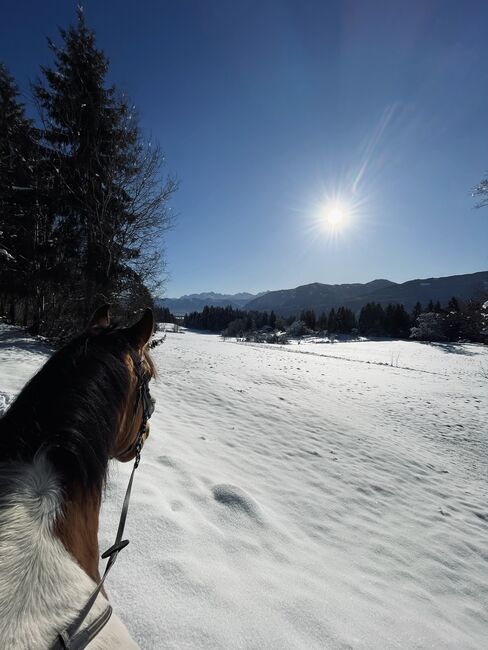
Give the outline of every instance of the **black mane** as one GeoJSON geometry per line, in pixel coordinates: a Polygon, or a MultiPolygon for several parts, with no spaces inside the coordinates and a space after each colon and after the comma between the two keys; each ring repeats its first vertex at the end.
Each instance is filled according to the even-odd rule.
{"type": "Polygon", "coordinates": [[[43,452],[53,463],[66,487],[78,485],[88,488],[101,488],[105,481],[108,462],[112,452],[121,414],[126,404],[130,388],[130,372],[126,362],[128,353],[136,361],[140,356],[124,336],[123,331],[114,327],[104,328],[92,328],[74,339],[53,355],[23,389],[11,406],[0,420],[0,464],[18,461],[32,462],[36,454],[43,452]]]}

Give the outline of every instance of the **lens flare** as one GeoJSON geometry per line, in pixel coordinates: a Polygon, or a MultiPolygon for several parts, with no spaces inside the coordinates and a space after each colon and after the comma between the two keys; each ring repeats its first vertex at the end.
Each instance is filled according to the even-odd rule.
{"type": "Polygon", "coordinates": [[[326,225],[330,228],[334,229],[338,229],[344,226],[347,221],[348,213],[347,207],[343,204],[336,201],[327,205],[323,211],[323,215],[326,225]]]}

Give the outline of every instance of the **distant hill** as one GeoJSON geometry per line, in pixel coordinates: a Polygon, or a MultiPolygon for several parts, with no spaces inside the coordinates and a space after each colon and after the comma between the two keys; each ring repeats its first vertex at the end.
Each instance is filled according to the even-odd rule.
{"type": "Polygon", "coordinates": [[[215,306],[224,307],[230,305],[236,308],[243,308],[247,303],[264,294],[253,294],[245,292],[234,294],[223,294],[212,292],[205,293],[185,295],[179,298],[170,298],[160,299],[156,301],[157,305],[164,307],[168,307],[171,312],[176,315],[182,315],[196,311],[198,312],[202,311],[204,306],[215,306]]]}
{"type": "Polygon", "coordinates": [[[335,285],[316,283],[309,284],[286,290],[272,291],[250,301],[246,305],[246,310],[269,311],[274,310],[276,314],[287,315],[297,313],[304,309],[314,309],[318,314],[322,311],[329,311],[332,307],[336,307],[360,300],[362,296],[367,296],[378,290],[395,286],[391,281],[382,279],[363,284],[359,283],[335,285]]]}
{"type": "Polygon", "coordinates": [[[274,310],[277,314],[285,316],[298,313],[304,309],[313,309],[317,314],[342,306],[348,307],[357,313],[366,302],[375,302],[385,305],[389,303],[402,303],[409,311],[418,300],[425,306],[431,299],[445,304],[453,295],[464,300],[480,293],[488,293],[488,272],[477,273],[435,278],[418,279],[400,283],[396,283],[382,279],[366,283],[331,285],[316,283],[305,285],[292,289],[269,292],[248,302],[245,306],[247,310],[268,311],[274,310]]]}
{"type": "Polygon", "coordinates": [[[201,312],[206,305],[224,307],[228,305],[241,309],[274,312],[279,315],[285,316],[296,314],[305,309],[313,309],[317,315],[345,305],[357,313],[365,303],[374,301],[383,305],[390,303],[401,303],[410,311],[418,300],[425,306],[431,299],[445,305],[453,295],[463,300],[481,293],[488,294],[488,272],[474,273],[436,278],[416,279],[401,283],[396,283],[386,279],[377,279],[367,283],[338,284],[334,285],[318,283],[313,283],[290,289],[253,294],[244,292],[235,294],[222,294],[213,292],[185,295],[179,298],[160,299],[155,302],[159,305],[168,307],[173,314],[178,315],[197,311],[201,312]]]}

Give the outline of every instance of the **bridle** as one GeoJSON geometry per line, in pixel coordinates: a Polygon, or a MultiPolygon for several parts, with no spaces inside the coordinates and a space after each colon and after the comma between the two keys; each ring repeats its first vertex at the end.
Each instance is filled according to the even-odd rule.
{"type": "Polygon", "coordinates": [[[49,650],[81,650],[87,646],[105,626],[112,614],[112,608],[109,603],[103,612],[88,626],[80,631],[80,628],[95,602],[102,588],[107,575],[117,559],[119,552],[129,544],[129,540],[122,540],[128,509],[134,474],[140,462],[140,456],[148,422],[155,410],[155,401],[152,397],[149,388],[149,384],[151,377],[146,374],[144,370],[142,359],[138,358],[134,362],[138,383],[136,391],[136,400],[132,424],[138,412],[139,405],[142,405],[142,419],[136,440],[123,454],[135,450],[134,464],[127,487],[116,536],[114,544],[101,555],[102,559],[109,558],[102,578],[74,621],[67,627],[59,633],[54,643],[50,646],[49,650]]]}
{"type": "Polygon", "coordinates": [[[144,434],[145,434],[148,422],[155,410],[155,402],[150,393],[149,386],[149,382],[151,378],[147,376],[144,370],[142,360],[137,358],[134,362],[134,364],[138,380],[137,395],[132,422],[130,428],[132,430],[132,424],[137,414],[139,404],[142,404],[143,416],[138,435],[135,442],[122,452],[122,456],[135,449],[136,469],[140,461],[140,453],[142,449],[144,434]]]}

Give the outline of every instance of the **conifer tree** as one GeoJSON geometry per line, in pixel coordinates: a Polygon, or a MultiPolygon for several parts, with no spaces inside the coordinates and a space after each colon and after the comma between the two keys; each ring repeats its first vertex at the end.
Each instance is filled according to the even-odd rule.
{"type": "Polygon", "coordinates": [[[356,321],[354,313],[348,308],[344,307],[340,307],[337,311],[335,319],[335,331],[342,334],[349,334],[356,326],[356,321]]]}
{"type": "Polygon", "coordinates": [[[387,334],[393,338],[408,338],[410,333],[411,321],[409,316],[402,304],[388,304],[384,312],[384,327],[387,334]]]}
{"type": "Polygon", "coordinates": [[[0,279],[0,308],[2,313],[8,312],[11,321],[26,325],[31,324],[34,298],[38,290],[42,272],[40,261],[44,233],[43,224],[42,196],[38,189],[39,155],[36,130],[33,126],[32,121],[26,118],[23,104],[18,99],[19,92],[14,80],[4,64],[0,64],[0,279]]]}
{"type": "Polygon", "coordinates": [[[336,313],[334,308],[332,308],[329,313],[328,318],[328,329],[329,333],[334,333],[337,331],[336,326],[336,313]]]}
{"type": "Polygon", "coordinates": [[[385,314],[381,304],[371,303],[367,303],[361,310],[359,317],[359,328],[362,335],[381,336],[385,334],[385,314]]]}
{"type": "Polygon", "coordinates": [[[460,312],[460,309],[461,311],[459,300],[454,295],[449,301],[447,307],[448,312],[460,312]]]}
{"type": "Polygon", "coordinates": [[[317,329],[322,331],[327,330],[328,321],[327,316],[325,312],[322,312],[320,316],[317,321],[317,329]]]}
{"type": "Polygon", "coordinates": [[[76,312],[76,305],[81,305],[81,313],[75,313],[75,318],[87,318],[96,303],[115,300],[123,296],[140,294],[140,282],[145,285],[161,271],[161,257],[158,247],[159,237],[170,224],[167,202],[176,186],[172,179],[161,180],[162,155],[158,147],[150,148],[143,140],[135,113],[114,87],[106,87],[108,61],[104,53],[96,46],[94,32],[86,26],[83,10],[79,7],[77,26],[61,31],[62,46],[48,43],[54,54],[54,66],[41,68],[45,79],[37,83],[34,88],[44,123],[43,140],[52,175],[54,201],[52,207],[56,215],[58,234],[64,253],[64,265],[72,310],[76,312]]]}
{"type": "Polygon", "coordinates": [[[269,326],[274,330],[276,327],[276,315],[273,310],[272,310],[269,317],[269,326]]]}
{"type": "Polygon", "coordinates": [[[444,329],[446,337],[451,341],[456,341],[460,339],[463,322],[463,316],[461,313],[461,306],[457,298],[453,296],[448,303],[444,321],[444,329]]]}
{"type": "Polygon", "coordinates": [[[412,320],[414,324],[416,323],[418,316],[423,312],[421,302],[417,301],[412,311],[412,320]]]}

